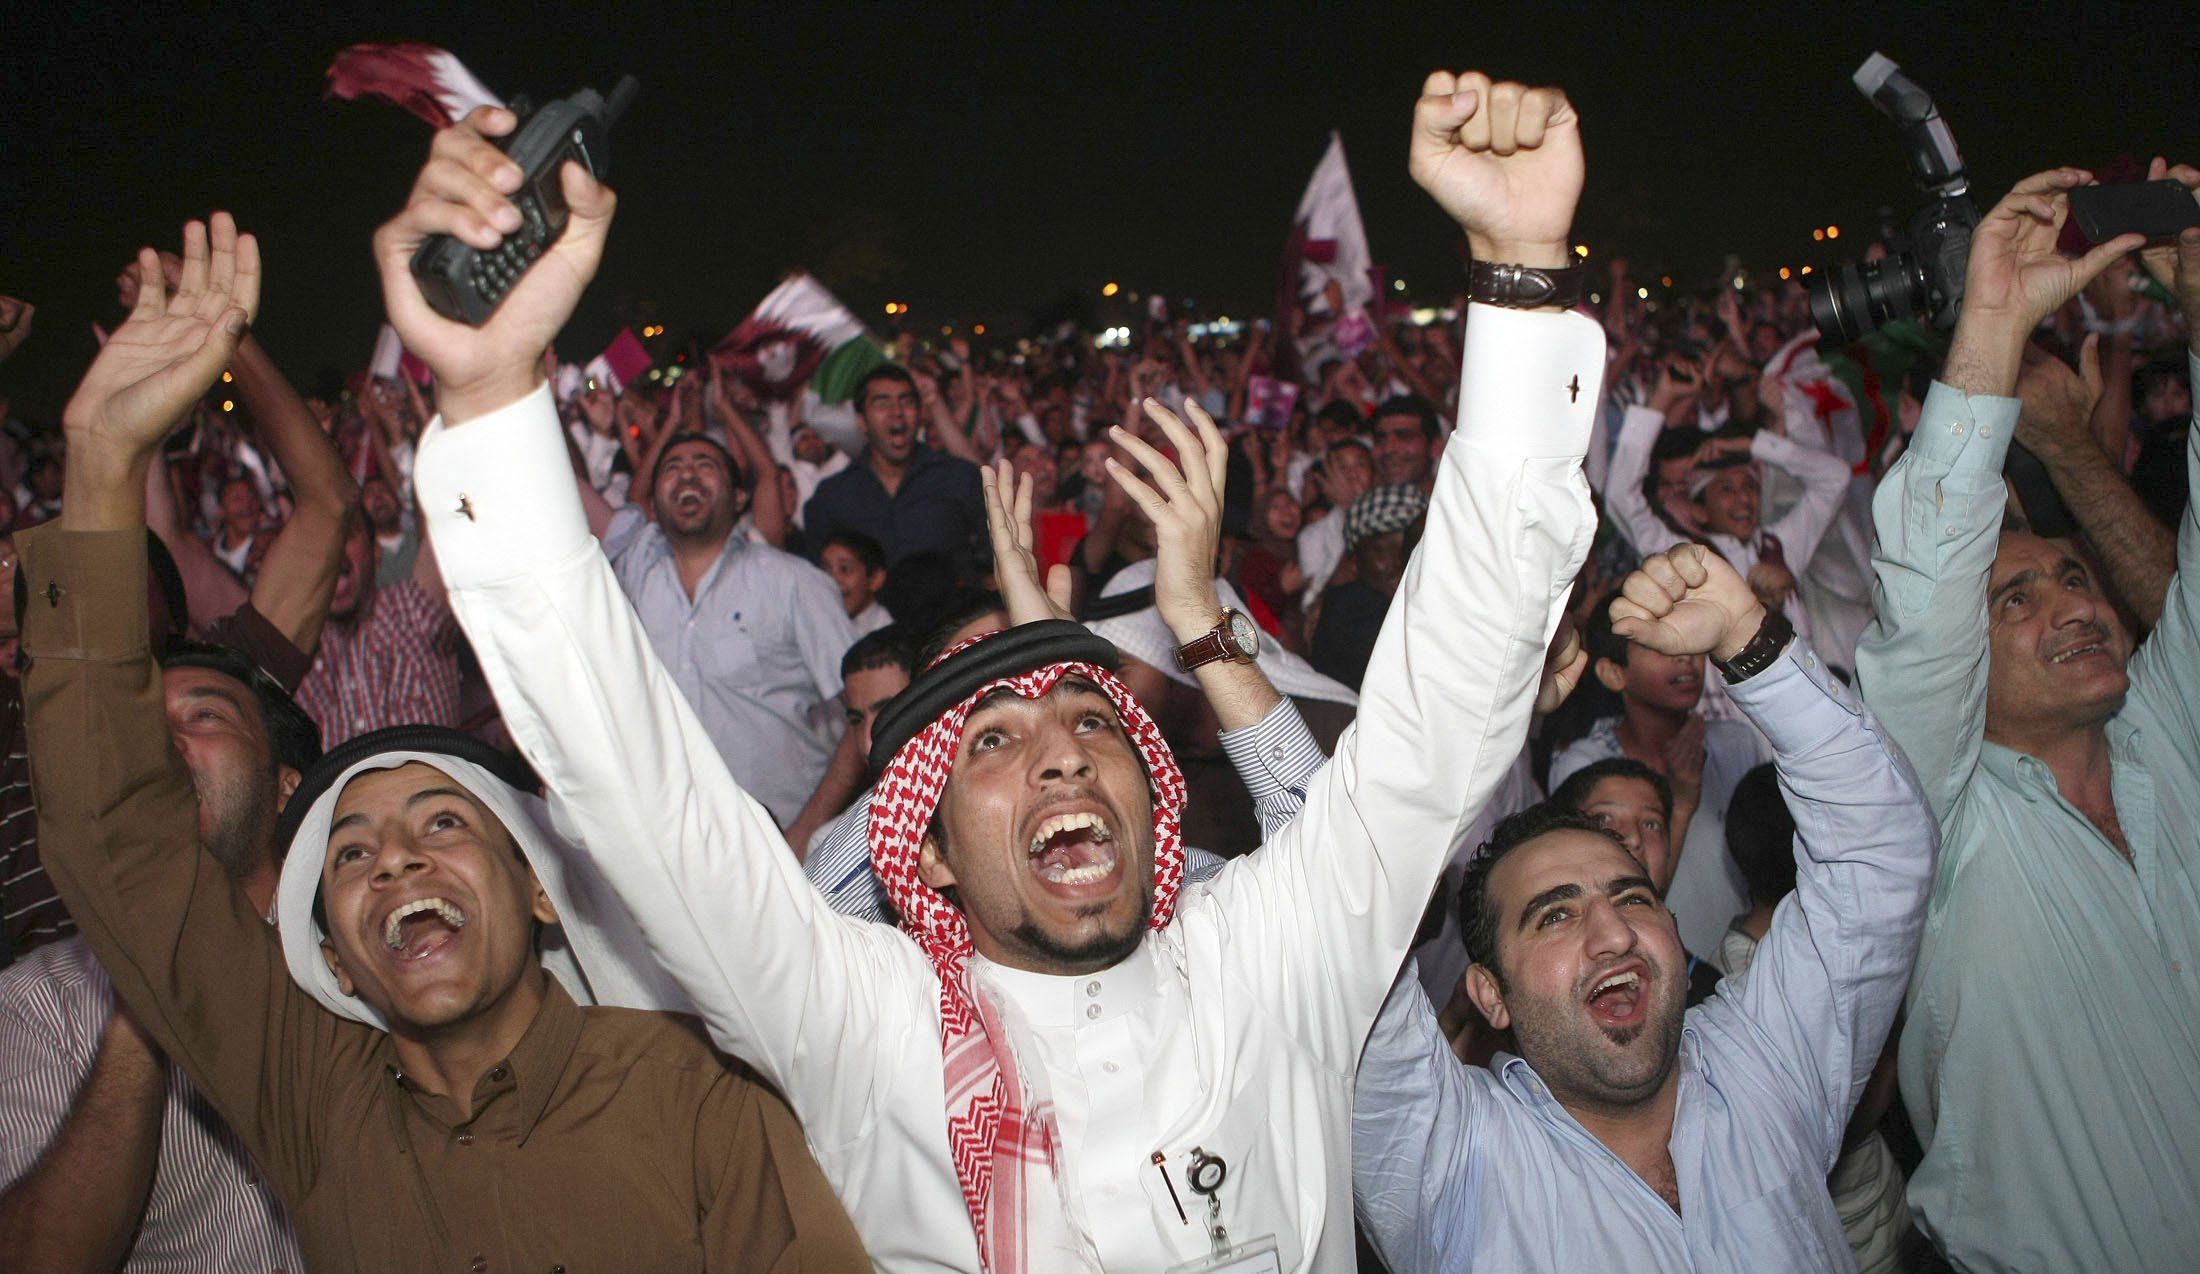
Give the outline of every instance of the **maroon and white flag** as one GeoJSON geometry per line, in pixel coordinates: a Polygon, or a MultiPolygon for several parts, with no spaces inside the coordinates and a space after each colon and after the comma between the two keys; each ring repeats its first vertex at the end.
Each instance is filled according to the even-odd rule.
{"type": "Polygon", "coordinates": [[[327,98],[352,101],[362,97],[376,98],[397,105],[440,129],[456,122],[481,106],[505,106],[452,53],[422,43],[355,44],[339,53],[327,70],[327,98]]]}
{"type": "Polygon", "coordinates": [[[1367,306],[1373,298],[1370,250],[1339,133],[1332,133],[1328,148],[1315,171],[1295,215],[1291,243],[1297,257],[1297,287],[1299,299],[1312,315],[1332,319],[1367,306]]]}
{"type": "Polygon", "coordinates": [[[815,278],[799,272],[775,288],[752,313],[709,353],[712,363],[745,379],[760,395],[779,400],[789,399],[806,381],[823,404],[846,402],[860,377],[886,359],[868,339],[864,324],[815,278]]]}

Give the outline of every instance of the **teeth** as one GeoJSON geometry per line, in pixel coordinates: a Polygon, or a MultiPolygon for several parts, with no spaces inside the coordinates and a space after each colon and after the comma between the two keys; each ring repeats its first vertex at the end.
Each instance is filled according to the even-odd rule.
{"type": "Polygon", "coordinates": [[[1610,989],[1638,985],[1641,980],[1637,973],[1632,971],[1607,978],[1595,986],[1590,994],[1593,997],[1610,989]]]}
{"type": "Polygon", "coordinates": [[[401,923],[410,916],[432,911],[454,929],[462,928],[466,922],[465,914],[453,904],[443,898],[425,898],[406,903],[392,912],[385,922],[384,940],[388,948],[394,951],[403,951],[404,944],[401,935],[401,923]]]}
{"type": "Polygon", "coordinates": [[[1077,885],[1093,883],[1106,877],[1115,867],[1116,857],[1111,851],[1103,861],[1075,868],[1065,868],[1058,866],[1051,866],[1042,870],[1041,876],[1052,884],[1077,885]]]}
{"type": "Polygon", "coordinates": [[[1095,840],[1102,843],[1112,840],[1112,835],[1104,819],[1096,813],[1085,812],[1058,815],[1049,819],[1038,828],[1027,850],[1027,855],[1036,855],[1042,851],[1050,838],[1065,831],[1084,830],[1091,829],[1095,834],[1095,840]]]}
{"type": "Polygon", "coordinates": [[[2098,644],[2089,644],[2084,646],[2063,652],[2051,658],[2051,663],[2059,664],[2081,655],[2097,652],[2100,648],[2098,644]]]}

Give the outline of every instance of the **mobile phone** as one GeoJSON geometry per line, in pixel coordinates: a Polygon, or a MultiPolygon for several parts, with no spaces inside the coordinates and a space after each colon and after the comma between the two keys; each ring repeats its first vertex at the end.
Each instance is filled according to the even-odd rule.
{"type": "Polygon", "coordinates": [[[428,305],[444,317],[478,327],[486,322],[519,279],[562,234],[570,217],[562,193],[561,169],[567,160],[576,161],[600,181],[608,173],[608,132],[639,90],[635,78],[624,76],[606,100],[588,88],[534,110],[517,110],[523,121],[500,145],[524,173],[520,189],[509,197],[522,216],[522,224],[493,250],[481,251],[446,235],[430,235],[416,252],[410,265],[428,305]]]}
{"type": "Polygon", "coordinates": [[[2078,187],[2070,191],[2070,210],[2080,232],[2093,244],[2102,244],[2128,233],[2142,233],[2151,241],[2171,240],[2187,228],[2200,227],[2200,202],[2191,190],[2175,179],[2146,182],[2134,182],[2078,187]]]}

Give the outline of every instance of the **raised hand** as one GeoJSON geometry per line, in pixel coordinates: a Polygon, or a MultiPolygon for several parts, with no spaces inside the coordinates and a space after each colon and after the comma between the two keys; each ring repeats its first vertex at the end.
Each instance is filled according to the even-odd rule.
{"type": "Polygon", "coordinates": [[[408,348],[434,371],[439,409],[453,423],[486,413],[524,396],[542,381],[540,355],[567,320],[599,265],[615,206],[615,196],[576,163],[568,162],[559,175],[571,216],[563,233],[512,289],[489,322],[479,329],[444,318],[429,308],[410,272],[410,260],[425,237],[442,232],[480,250],[492,250],[521,225],[520,213],[507,196],[521,187],[522,171],[488,139],[510,133],[518,122],[511,112],[486,106],[438,133],[403,210],[377,230],[373,243],[388,317],[408,348]]]}
{"type": "Polygon", "coordinates": [[[1072,576],[1066,564],[1053,567],[1042,589],[1033,541],[1032,486],[1029,474],[1018,476],[1007,459],[980,468],[982,493],[995,564],[996,583],[1011,625],[1050,619],[1070,619],[1072,576]]]}
{"type": "Polygon", "coordinates": [[[1750,641],[1764,621],[1765,608],[1734,568],[1720,554],[1691,542],[1649,557],[1622,583],[1621,596],[1611,607],[1613,633],[1661,653],[1678,656],[1709,653],[1724,661],[1736,654],[1750,641]]]}
{"type": "Polygon", "coordinates": [[[1427,76],[1416,110],[1409,153],[1409,172],[1468,233],[1475,258],[1553,268],[1571,263],[1567,241],[1585,172],[1577,113],[1560,90],[1493,81],[1483,74],[1436,71],[1427,76]]]}
{"type": "Polygon", "coordinates": [[[124,462],[147,456],[167,432],[210,387],[230,359],[258,308],[261,269],[255,237],[239,234],[229,213],[215,212],[208,223],[193,221],[185,225],[182,264],[174,294],[165,287],[160,259],[151,247],[142,250],[136,265],[141,282],[133,309],[100,351],[64,411],[64,425],[74,451],[80,442],[124,462]]]}
{"type": "Polygon", "coordinates": [[[1984,324],[2019,341],[2117,259],[2145,243],[2142,235],[2128,234],[2096,247],[2075,261],[2064,256],[2055,245],[2069,210],[2069,190],[2092,182],[2091,174],[2075,168],[2059,168],[2024,178],[1985,217],[1973,233],[1962,317],[1965,325],[1984,324]]]}
{"type": "Polygon", "coordinates": [[[2016,440],[2043,457],[2072,445],[2099,446],[2091,430],[2092,413],[2103,392],[2098,335],[2089,335],[2081,346],[2079,368],[2075,372],[2059,358],[2034,345],[2026,345],[2016,390],[2021,402],[2016,428],[2016,440]]]}
{"type": "Polygon", "coordinates": [[[1111,456],[1105,462],[1110,477],[1140,508],[1156,529],[1155,605],[1180,642],[1188,643],[1214,629],[1223,616],[1213,587],[1229,446],[1210,416],[1189,397],[1183,404],[1192,426],[1151,398],[1143,400],[1144,411],[1176,451],[1180,464],[1171,461],[1158,450],[1121,427],[1111,429],[1111,438],[1146,470],[1144,481],[1111,456]]]}
{"type": "MultiPolygon", "coordinates": [[[[2200,351],[2200,229],[2188,229],[2174,242],[2147,246],[2139,254],[2141,263],[2151,276],[2175,298],[2184,320],[2191,348],[2200,351]]],[[[2172,166],[2158,156],[2150,163],[2149,180],[2173,178],[2195,192],[2195,197],[2200,199],[2200,170],[2188,165],[2172,166]]]]}
{"type": "Polygon", "coordinates": [[[1547,653],[1533,709],[1534,715],[1543,716],[1556,710],[1579,685],[1589,666],[1589,655],[1572,617],[1563,615],[1547,653]]]}
{"type": "Polygon", "coordinates": [[[0,360],[4,360],[28,338],[36,308],[29,303],[12,297],[0,296],[0,360]]]}

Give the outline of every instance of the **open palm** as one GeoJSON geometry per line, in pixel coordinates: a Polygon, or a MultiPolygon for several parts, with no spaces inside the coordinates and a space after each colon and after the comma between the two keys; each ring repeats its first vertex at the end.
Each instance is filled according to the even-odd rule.
{"type": "Polygon", "coordinates": [[[216,211],[207,225],[195,221],[186,226],[182,272],[175,292],[169,293],[159,257],[151,248],[142,249],[136,267],[140,282],[133,310],[100,351],[64,412],[68,431],[93,433],[139,451],[158,441],[209,388],[231,357],[258,307],[261,263],[255,238],[239,234],[230,215],[216,211]]]}

